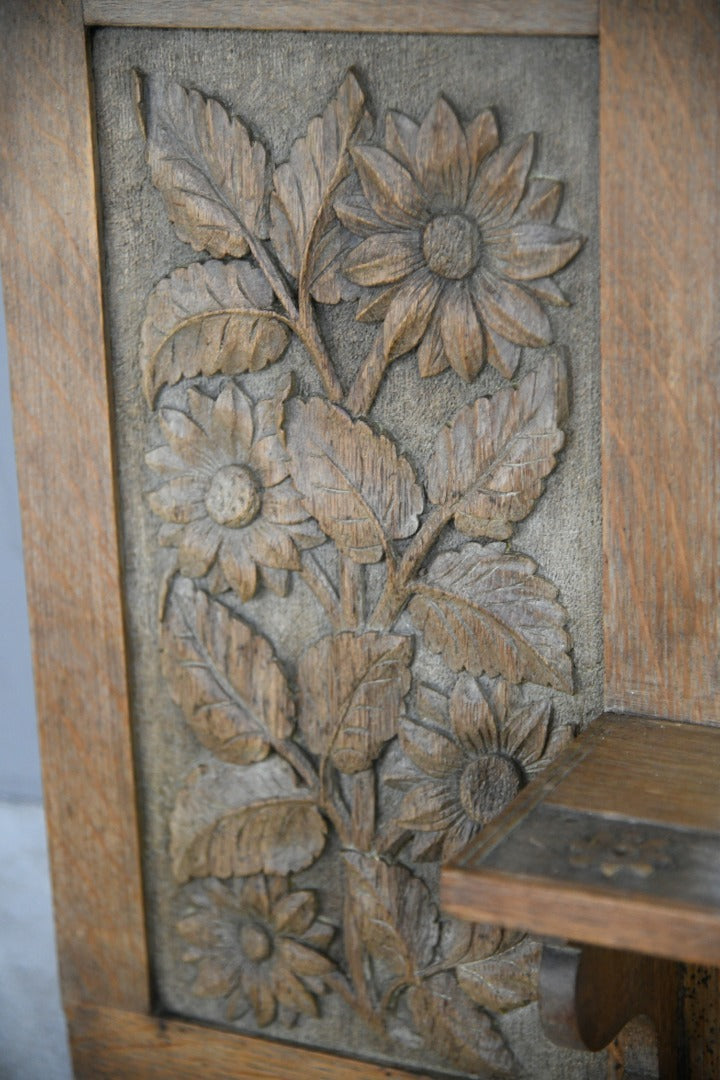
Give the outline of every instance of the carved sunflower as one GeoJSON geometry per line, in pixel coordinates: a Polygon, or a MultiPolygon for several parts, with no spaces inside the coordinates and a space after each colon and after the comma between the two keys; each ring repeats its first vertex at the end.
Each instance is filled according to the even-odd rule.
{"type": "Polygon", "coordinates": [[[289,477],[288,458],[279,434],[286,391],[254,405],[238,386],[228,383],[216,400],[192,388],[188,392],[188,413],[170,407],[160,411],[159,421],[167,443],[146,454],[147,464],[166,478],[166,484],[149,494],[150,508],[166,522],[159,531],[160,543],[178,548],[178,568],[183,575],[198,579],[213,570],[211,583],[215,592],[230,587],[245,601],[256,591],[258,568],[263,582],[279,595],[286,595],[290,570],[300,569],[300,550],[316,546],[325,539],[307,513],[289,477]]]}
{"type": "Polygon", "coordinates": [[[239,1018],[252,1008],[257,1024],[264,1027],[277,1017],[287,1025],[294,1023],[299,1014],[318,1017],[317,996],[325,991],[324,977],[335,969],[332,961],[317,950],[327,948],[334,934],[334,928],[316,920],[317,904],[315,893],[306,890],[290,891],[284,878],[257,876],[225,884],[213,879],[194,889],[191,910],[176,924],[180,935],[190,946],[182,959],[198,966],[192,990],[199,997],[227,997],[226,1013],[229,1019],[239,1018]]]}
{"type": "Polygon", "coordinates": [[[551,704],[538,701],[514,711],[509,709],[507,684],[501,679],[481,684],[465,672],[456,682],[449,703],[449,727],[445,719],[446,699],[425,686],[417,696],[422,718],[418,722],[406,721],[401,725],[400,742],[411,764],[387,779],[394,784],[412,783],[398,810],[398,824],[417,833],[412,844],[412,856],[419,860],[447,859],[459,851],[482,827],[493,819],[536,772],[540,771],[570,735],[568,727],[550,729],[551,704]]]}
{"type": "Polygon", "coordinates": [[[550,278],[577,253],[583,240],[574,233],[553,224],[562,196],[562,185],[552,180],[528,179],[534,148],[533,134],[501,146],[494,115],[487,109],[463,128],[450,105],[440,97],[419,126],[403,114],[388,113],[385,128],[385,149],[364,144],[351,149],[364,194],[336,200],[336,213],[348,229],[364,238],[345,259],[344,272],[352,282],[370,288],[356,316],[362,321],[384,321],[384,351],[391,360],[417,347],[420,375],[431,376],[450,366],[466,381],[475,378],[486,359],[509,379],[517,367],[521,346],[542,347],[553,339],[550,322],[538,299],[566,305],[565,297],[550,278]]]}

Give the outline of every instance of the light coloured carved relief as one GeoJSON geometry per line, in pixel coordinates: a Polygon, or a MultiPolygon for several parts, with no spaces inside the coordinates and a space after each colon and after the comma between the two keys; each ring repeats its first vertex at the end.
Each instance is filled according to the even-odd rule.
{"type": "Polygon", "coordinates": [[[532,177],[533,136],[504,143],[488,109],[464,124],[442,96],[420,121],[392,111],[377,126],[353,72],[274,170],[261,141],[218,102],[156,76],[137,78],[138,113],[146,138],[148,167],[178,235],[201,255],[159,282],[148,299],[141,346],[142,383],[161,438],[148,454],[150,507],[159,520],[158,543],[176,553],[161,602],[160,649],[169,692],[207,756],[183,779],[169,825],[173,871],[188,910],[177,926],[197,996],[222,999],[229,1019],[251,1014],[260,1026],[322,1016],[326,995],[338,995],[380,1035],[398,1013],[452,1067],[476,1075],[513,1074],[514,1058],[494,1018],[533,999],[537,946],[515,934],[440,918],[434,878],[421,869],[452,856],[550,760],[572,732],[554,722],[542,686],[572,694],[571,643],[557,590],[532,559],[511,547],[514,527],[532,512],[564,442],[566,374],[562,353],[543,352],[528,374],[511,383],[522,351],[551,343],[553,332],[546,305],[569,303],[552,278],[579,251],[581,238],[553,223],[563,195],[560,182],[532,177]],[[387,366],[409,351],[416,354],[419,379],[451,369],[470,384],[487,361],[509,382],[497,392],[462,405],[437,432],[423,475],[371,416],[387,366]],[[286,597],[301,578],[322,612],[325,628],[294,663],[241,609],[264,589],[286,597]],[[320,307],[353,302],[358,321],[377,323],[376,339],[345,386],[321,330],[320,307]],[[324,395],[301,398],[288,378],[271,372],[295,335],[318,372],[324,395]],[[293,880],[330,852],[343,903],[341,915],[324,913],[319,896],[293,880]],[[456,676],[449,696],[416,676],[415,657],[421,645],[456,676]],[[252,396],[242,377],[267,368],[267,393],[252,396]],[[183,405],[164,403],[164,387],[187,384],[183,405]]]}

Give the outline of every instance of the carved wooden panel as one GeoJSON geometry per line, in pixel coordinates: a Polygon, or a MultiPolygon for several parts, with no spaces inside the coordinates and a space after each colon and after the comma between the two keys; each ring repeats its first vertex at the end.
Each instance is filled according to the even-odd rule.
{"type": "Polygon", "coordinates": [[[604,1064],[540,1045],[533,1004],[538,946],[516,935],[439,916],[437,870],[555,756],[600,702],[595,136],[595,51],[592,42],[103,31],[94,41],[107,257],[107,276],[135,718],[144,803],[147,893],[158,999],[168,1011],[397,1064],[420,1065],[460,1076],[512,1075],[531,1065],[547,1076],[601,1076],[604,1064]]]}

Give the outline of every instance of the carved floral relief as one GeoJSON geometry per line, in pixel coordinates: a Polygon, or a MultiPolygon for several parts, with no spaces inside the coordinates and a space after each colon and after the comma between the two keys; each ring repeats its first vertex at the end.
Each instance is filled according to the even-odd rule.
{"type": "Polygon", "coordinates": [[[579,252],[581,238],[553,223],[563,195],[560,182],[532,177],[533,136],[503,143],[490,109],[463,123],[442,97],[419,122],[392,111],[377,128],[353,72],[274,170],[261,141],[218,102],[159,77],[137,77],[138,112],[146,139],[148,167],[177,233],[200,257],[158,283],[148,299],[141,346],[142,384],[162,439],[148,454],[150,508],[158,521],[157,543],[176,552],[163,600],[159,632],[163,671],[170,693],[206,755],[181,784],[169,825],[172,867],[187,910],[177,926],[196,996],[221,999],[229,1019],[250,1015],[259,1026],[321,1016],[327,995],[338,995],[378,1033],[400,1009],[418,1037],[456,1069],[476,1075],[512,1075],[515,1062],[495,1017],[532,999],[537,946],[515,934],[440,918],[434,882],[419,868],[451,857],[551,759],[572,732],[554,723],[541,687],[572,693],[571,643],[557,590],[511,542],[515,525],[531,512],[563,446],[567,376],[561,355],[544,352],[526,376],[512,382],[522,350],[547,345],[553,337],[546,305],[568,303],[552,276],[579,252]],[[461,407],[438,432],[423,478],[392,437],[372,422],[373,403],[389,364],[414,351],[422,379],[451,368],[468,383],[490,362],[508,384],[461,407]],[[321,610],[325,628],[295,663],[238,608],[265,589],[284,597],[301,578],[321,610]],[[356,302],[356,319],[377,324],[375,341],[345,386],[321,331],[318,308],[356,302]],[[271,369],[295,335],[317,370],[325,394],[304,399],[271,369]],[[330,850],[343,903],[341,919],[324,913],[321,894],[294,881],[330,850]],[[450,696],[416,677],[414,662],[420,642],[454,675],[450,696]],[[267,394],[252,396],[242,376],[266,369],[267,394]],[[164,404],[163,387],[187,384],[183,406],[164,404]]]}

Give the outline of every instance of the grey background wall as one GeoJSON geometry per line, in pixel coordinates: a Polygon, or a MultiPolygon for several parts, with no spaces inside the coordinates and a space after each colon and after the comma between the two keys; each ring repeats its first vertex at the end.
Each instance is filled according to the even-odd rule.
{"type": "Polygon", "coordinates": [[[41,782],[32,679],[15,462],[13,445],[6,333],[0,281],[0,798],[41,799],[41,782]]]}

